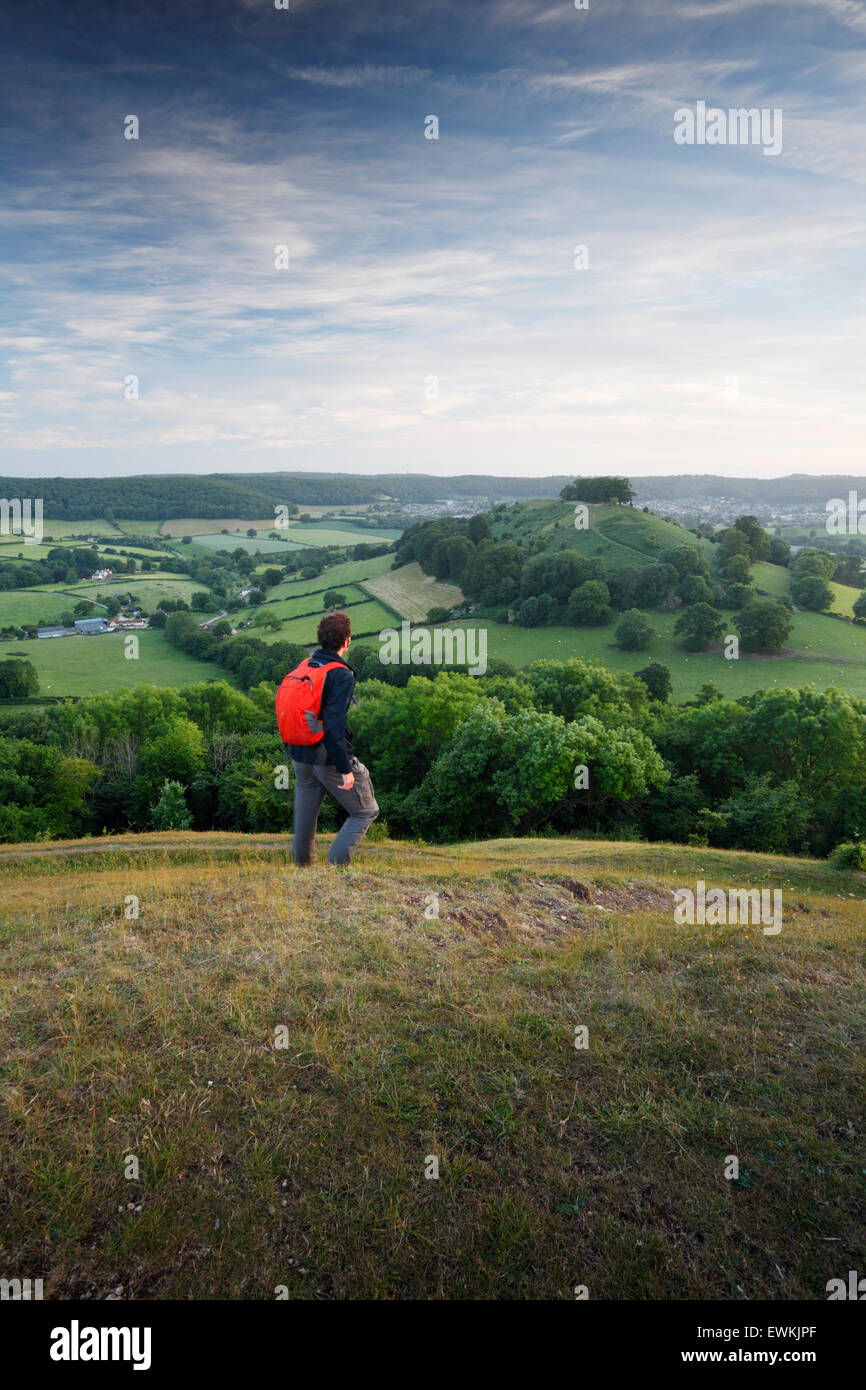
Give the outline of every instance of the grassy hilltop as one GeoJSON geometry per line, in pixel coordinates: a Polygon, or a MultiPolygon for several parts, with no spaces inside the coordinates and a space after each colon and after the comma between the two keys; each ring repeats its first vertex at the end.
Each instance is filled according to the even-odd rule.
{"type": "Polygon", "coordinates": [[[866,1162],[862,1125],[866,877],[840,875],[824,863],[678,846],[532,839],[436,848],[374,840],[349,871],[294,870],[280,837],[175,833],[2,850],[2,1259],[5,1272],[44,1276],[46,1297],[207,1298],[271,1299],[279,1285],[293,1298],[571,1298],[582,1283],[592,1299],[825,1299],[825,1285],[861,1260],[866,1162]],[[671,890],[704,879],[709,886],[783,888],[783,932],[768,938],[759,927],[675,926],[671,890]],[[725,1180],[727,1155],[739,1156],[739,1180],[725,1180]],[[576,1026],[589,1028],[588,1049],[575,1049],[576,1026]],[[139,1177],[124,1176],[128,1155],[138,1158],[139,1177]],[[431,1155],[439,1160],[439,1179],[425,1178],[431,1155]]]}

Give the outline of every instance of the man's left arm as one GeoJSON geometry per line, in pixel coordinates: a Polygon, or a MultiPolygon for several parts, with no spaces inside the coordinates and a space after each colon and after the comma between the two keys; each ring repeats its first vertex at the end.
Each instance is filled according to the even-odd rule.
{"type": "Polygon", "coordinates": [[[324,734],[324,741],[329,761],[344,775],[351,772],[351,762],[346,739],[346,716],[353,695],[355,679],[350,667],[330,671],[327,675],[324,688],[321,712],[324,734]]]}

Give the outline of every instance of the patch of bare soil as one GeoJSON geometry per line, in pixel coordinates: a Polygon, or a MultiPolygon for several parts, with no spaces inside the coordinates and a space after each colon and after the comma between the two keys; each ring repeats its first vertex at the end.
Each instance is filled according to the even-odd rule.
{"type": "MultiPolygon", "coordinates": [[[[654,885],[639,884],[602,888],[571,877],[552,876],[540,880],[529,874],[511,877],[504,896],[497,895],[497,906],[491,900],[491,895],[480,890],[456,893],[439,890],[439,922],[451,924],[476,937],[501,942],[508,939],[557,940],[576,931],[587,931],[602,924],[615,913],[642,911],[671,912],[673,897],[671,890],[654,885]]],[[[423,896],[409,900],[413,907],[423,910],[427,899],[423,896]]]]}

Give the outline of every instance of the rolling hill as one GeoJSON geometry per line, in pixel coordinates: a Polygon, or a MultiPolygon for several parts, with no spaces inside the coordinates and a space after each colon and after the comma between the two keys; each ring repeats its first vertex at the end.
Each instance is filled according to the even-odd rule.
{"type": "Polygon", "coordinates": [[[534,499],[489,514],[491,532],[496,542],[509,541],[525,547],[533,543],[542,543],[544,550],[573,549],[588,558],[601,557],[608,572],[615,573],[624,568],[655,563],[665,549],[686,544],[693,545],[709,556],[712,552],[711,543],[690,533],[675,523],[633,507],[594,504],[588,507],[589,525],[587,529],[575,528],[575,503],[534,499]]]}

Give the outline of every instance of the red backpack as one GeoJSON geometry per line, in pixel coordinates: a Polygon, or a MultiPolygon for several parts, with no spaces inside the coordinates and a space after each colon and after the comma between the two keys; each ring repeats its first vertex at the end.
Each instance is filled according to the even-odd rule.
{"type": "Polygon", "coordinates": [[[341,661],[328,662],[318,666],[310,666],[310,658],[305,658],[296,668],[287,674],[276,693],[276,716],[280,734],[286,744],[295,745],[309,745],[317,743],[323,738],[323,726],[320,716],[324,682],[328,672],[344,665],[341,661]]]}

